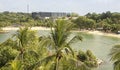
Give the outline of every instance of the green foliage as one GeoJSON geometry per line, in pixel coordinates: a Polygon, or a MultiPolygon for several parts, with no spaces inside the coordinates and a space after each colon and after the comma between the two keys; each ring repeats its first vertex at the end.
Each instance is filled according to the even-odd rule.
{"type": "MultiPolygon", "coordinates": [[[[39,41],[39,37],[36,35],[36,31],[33,31],[31,30],[27,27],[23,28],[20,28],[13,37],[17,38],[16,39],[16,41],[18,45],[19,50],[18,51],[20,52],[16,58],[19,60],[22,60],[20,61],[24,64],[22,64],[24,69],[26,70],[32,65],[37,62],[40,58],[43,58],[40,56],[43,56],[43,54],[41,54],[42,52],[40,48],[41,48],[39,41]]],[[[45,53],[45,50],[44,51],[45,53]]]]}
{"type": "Polygon", "coordinates": [[[80,15],[78,14],[73,12],[73,13],[70,14],[70,17],[78,17],[80,15]]]}
{"type": "Polygon", "coordinates": [[[96,59],[96,58],[90,50],[87,50],[86,53],[89,58],[89,60],[96,59]]]}
{"type": "Polygon", "coordinates": [[[111,54],[110,52],[111,58],[111,60],[114,61],[114,70],[120,70],[120,45],[116,45],[112,47],[114,48],[111,49],[111,54]]]}
{"type": "Polygon", "coordinates": [[[13,62],[12,60],[11,66],[11,70],[24,70],[23,67],[22,62],[19,60],[14,60],[13,62]]]}
{"type": "Polygon", "coordinates": [[[48,24],[47,25],[42,21],[39,19],[33,19],[31,14],[24,13],[16,12],[18,13],[13,12],[3,13],[5,12],[1,13],[0,14],[0,27],[11,26],[47,26],[48,24]]]}
{"type": "Polygon", "coordinates": [[[36,34],[36,31],[33,31],[26,27],[25,28],[21,28],[16,32],[17,33],[13,35],[13,37],[7,40],[0,45],[1,51],[0,49],[1,56],[0,61],[1,59],[1,64],[0,64],[2,68],[0,69],[7,69],[7,67],[9,67],[13,69],[13,70],[17,70],[21,69],[21,70],[25,69],[23,70],[28,70],[30,66],[37,62],[39,59],[44,58],[42,57],[48,53],[43,54],[43,52],[45,52],[45,50],[44,50],[45,48],[40,48],[42,47],[41,44],[43,42],[40,42],[39,38],[36,34]],[[5,65],[10,65],[8,66],[5,65]]]}
{"type": "Polygon", "coordinates": [[[12,59],[13,61],[16,56],[18,52],[17,51],[17,50],[11,48],[13,47],[7,46],[1,46],[0,49],[0,67],[4,66],[9,62],[10,62],[12,59]]]}
{"type": "Polygon", "coordinates": [[[62,65],[60,70],[90,70],[90,68],[83,63],[79,61],[74,58],[67,57],[62,59],[61,58],[61,63],[60,64],[62,65]]]}
{"type": "Polygon", "coordinates": [[[116,60],[118,61],[114,62],[114,70],[120,70],[120,60],[116,60]]]}
{"type": "Polygon", "coordinates": [[[120,53],[120,45],[115,45],[111,50],[110,56],[111,54],[111,57],[112,55],[111,60],[115,61],[120,59],[120,55],[119,57],[120,53]]]}
{"type": "Polygon", "coordinates": [[[82,40],[80,36],[75,36],[72,38],[70,39],[72,40],[68,40],[68,38],[71,34],[70,30],[73,28],[73,24],[68,21],[64,20],[56,20],[54,24],[53,26],[52,24],[51,30],[51,34],[47,39],[46,37],[44,41],[43,39],[43,43],[45,43],[45,44],[49,49],[50,47],[51,53],[51,55],[46,57],[47,58],[44,58],[38,62],[33,65],[32,68],[37,68],[41,67],[40,68],[42,67],[43,70],[52,70],[50,69],[57,70],[62,70],[60,69],[64,66],[61,66],[61,62],[63,58],[67,57],[68,55],[72,57],[70,58],[74,58],[71,56],[74,56],[74,53],[71,47],[70,46],[71,43],[73,43],[73,41],[77,39],[78,40],[82,40]],[[49,69],[46,69],[47,68],[49,69]]]}
{"type": "Polygon", "coordinates": [[[78,25],[79,28],[82,29],[94,29],[95,27],[95,21],[91,19],[89,19],[83,16],[78,17],[76,20],[73,21],[73,22],[78,25]]]}
{"type": "MultiPolygon", "coordinates": [[[[71,18],[74,23],[77,24],[75,28],[85,29],[90,30],[99,29],[100,27],[102,31],[108,32],[112,32],[117,33],[119,30],[120,32],[120,13],[107,11],[108,12],[99,13],[101,14],[93,13],[89,13],[84,16],[79,16],[79,15],[75,13],[71,13],[70,16],[73,17],[78,17],[77,19],[73,19],[71,18]]],[[[0,27],[11,26],[30,26],[28,27],[35,26],[41,26],[50,27],[51,25],[52,22],[53,24],[54,19],[41,19],[37,17],[34,18],[33,19],[31,14],[18,12],[17,13],[13,12],[2,12],[4,13],[0,13],[0,27]]]]}
{"type": "Polygon", "coordinates": [[[95,57],[91,51],[89,50],[86,51],[86,53],[80,50],[77,55],[77,59],[82,62],[88,67],[92,68],[93,67],[97,67],[98,66],[96,57],[95,57]]]}
{"type": "Polygon", "coordinates": [[[103,28],[103,31],[108,32],[114,32],[115,33],[120,30],[119,27],[120,29],[119,25],[120,27],[120,13],[115,12],[113,13],[112,13],[109,11],[105,12],[104,14],[104,12],[100,14],[92,13],[85,14],[87,15],[85,16],[90,19],[92,19],[96,21],[96,28],[103,28]]]}
{"type": "Polygon", "coordinates": [[[36,35],[34,31],[30,31],[28,27],[23,28],[25,27],[21,28],[20,27],[20,31],[19,29],[16,34],[14,36],[18,41],[19,47],[25,47],[30,46],[28,45],[34,43],[31,41],[35,41],[36,37],[36,35]]]}
{"type": "Polygon", "coordinates": [[[88,60],[88,58],[87,54],[82,51],[79,51],[77,56],[78,60],[79,60],[83,62],[87,60],[88,60]]]}
{"type": "MultiPolygon", "coordinates": [[[[94,56],[90,50],[89,50],[85,53],[81,51],[78,54],[76,59],[76,54],[74,54],[74,52],[72,48],[70,47],[72,43],[73,43],[76,41],[82,41],[82,37],[78,34],[77,33],[73,35],[69,40],[69,38],[71,35],[71,29],[73,28],[74,24],[69,21],[63,20],[56,20],[54,23],[54,25],[50,24],[51,26],[51,34],[47,37],[44,36],[40,37],[36,36],[36,31],[29,30],[31,29],[27,27],[20,28],[13,36],[13,37],[7,40],[0,45],[1,47],[2,45],[5,49],[6,50],[2,49],[0,51],[1,52],[8,55],[6,56],[6,55],[1,57],[8,57],[6,58],[9,59],[5,62],[3,63],[5,64],[0,66],[3,68],[0,68],[4,70],[8,68],[9,68],[12,70],[90,70],[92,65],[93,67],[96,61],[94,56]],[[9,66],[6,66],[7,65],[9,66]]],[[[2,60],[6,59],[4,58],[5,59],[0,59],[2,60]]]]}

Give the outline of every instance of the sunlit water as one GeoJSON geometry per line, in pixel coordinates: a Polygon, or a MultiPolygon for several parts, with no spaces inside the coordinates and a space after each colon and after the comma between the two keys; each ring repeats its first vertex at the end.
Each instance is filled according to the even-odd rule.
{"type": "MultiPolygon", "coordinates": [[[[83,33],[80,33],[83,38],[83,41],[81,42],[76,42],[70,46],[72,46],[72,47],[75,51],[79,51],[80,49],[86,51],[88,49],[90,49],[95,55],[97,57],[100,59],[102,59],[104,62],[97,68],[93,70],[113,70],[113,67],[111,62],[110,61],[110,55],[109,57],[110,49],[111,49],[113,45],[118,44],[120,43],[120,38],[111,37],[105,36],[95,35],[83,33]]],[[[6,40],[10,37],[11,37],[14,32],[15,34],[15,31],[11,31],[8,33],[1,33],[0,36],[0,42],[4,42],[6,40]]],[[[50,31],[38,31],[38,35],[49,35],[50,33],[50,31]]],[[[74,32],[73,34],[75,34],[74,32]]]]}

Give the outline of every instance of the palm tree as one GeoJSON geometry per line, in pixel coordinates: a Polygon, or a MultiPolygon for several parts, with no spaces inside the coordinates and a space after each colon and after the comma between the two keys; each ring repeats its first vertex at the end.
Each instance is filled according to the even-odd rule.
{"type": "Polygon", "coordinates": [[[29,30],[31,29],[27,27],[23,27],[19,29],[13,36],[14,39],[15,37],[15,41],[13,42],[16,42],[14,47],[20,52],[16,57],[12,63],[11,64],[11,65],[15,65],[13,64],[16,63],[21,62],[22,66],[25,66],[21,68],[26,69],[31,65],[33,64],[31,63],[35,63],[39,58],[39,54],[38,49],[40,47],[39,44],[39,37],[37,37],[36,32],[31,30],[29,30]]]}
{"type": "MultiPolygon", "coordinates": [[[[40,44],[42,43],[41,41],[43,37],[39,37],[36,35],[36,31],[33,31],[31,30],[27,27],[23,27],[19,29],[13,36],[13,37],[7,40],[1,44],[0,45],[1,46],[5,47],[9,49],[9,48],[13,48],[12,49],[11,53],[12,52],[15,50],[17,51],[16,55],[13,55],[16,57],[12,58],[12,59],[10,63],[8,61],[7,64],[8,62],[10,66],[11,64],[11,68],[14,70],[17,68],[19,68],[16,70],[20,69],[21,66],[22,69],[29,70],[29,66],[36,62],[46,54],[43,54],[43,51],[44,53],[46,48],[41,48],[40,44]]],[[[10,59],[9,57],[8,59],[10,59]]]]}
{"type": "Polygon", "coordinates": [[[25,28],[21,28],[16,32],[17,33],[12,36],[16,38],[17,45],[18,43],[18,48],[20,52],[19,56],[21,56],[21,60],[23,60],[23,55],[26,50],[26,48],[30,46],[29,44],[31,44],[32,40],[29,40],[34,37],[35,34],[32,33],[28,30],[30,28],[26,27],[25,28]],[[31,33],[33,36],[32,38],[31,33]]]}
{"type": "Polygon", "coordinates": [[[114,70],[120,70],[120,45],[116,45],[112,47],[114,48],[111,49],[111,54],[110,52],[111,58],[111,60],[114,61],[114,70]]]}
{"type": "Polygon", "coordinates": [[[71,35],[71,29],[73,28],[73,24],[67,21],[63,20],[56,20],[54,24],[53,26],[52,24],[51,31],[51,35],[47,38],[42,41],[47,47],[48,45],[48,51],[52,51],[52,52],[48,54],[50,55],[42,59],[38,62],[30,67],[33,68],[38,68],[40,66],[42,67],[42,64],[44,64],[43,66],[48,65],[46,64],[50,63],[52,68],[51,70],[60,70],[60,67],[58,66],[62,65],[59,63],[63,60],[61,59],[66,57],[66,59],[72,58],[71,56],[75,57],[74,56],[74,52],[70,46],[71,44],[78,40],[80,40],[81,42],[82,38],[80,35],[73,35],[72,38],[69,39],[69,38],[71,35]],[[70,55],[67,54],[71,53],[70,54],[70,55]],[[67,55],[69,56],[66,56],[67,55]]]}
{"type": "Polygon", "coordinates": [[[31,64],[35,62],[39,59],[39,55],[38,48],[40,47],[39,44],[39,37],[37,37],[36,32],[31,30],[27,27],[23,27],[22,29],[21,27],[13,37],[15,37],[18,47],[18,51],[20,51],[20,52],[16,58],[15,60],[19,60],[23,63],[21,64],[24,65],[24,69],[27,69],[31,64]]]}

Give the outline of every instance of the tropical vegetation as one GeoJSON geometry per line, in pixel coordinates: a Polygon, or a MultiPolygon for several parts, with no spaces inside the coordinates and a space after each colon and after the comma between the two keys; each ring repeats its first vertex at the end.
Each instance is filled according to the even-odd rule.
{"type": "MultiPolygon", "coordinates": [[[[87,13],[86,15],[82,16],[80,16],[76,13],[71,13],[69,17],[67,17],[69,19],[66,19],[66,17],[61,18],[67,20],[70,20],[76,24],[78,25],[74,26],[75,29],[80,29],[80,30],[84,29],[89,30],[100,30],[105,32],[109,32],[116,33],[119,31],[120,31],[120,13],[116,12],[112,12],[108,11],[107,12],[99,13],[87,13]]],[[[1,12],[0,15],[0,27],[11,26],[41,26],[50,27],[50,26],[49,22],[53,22],[55,20],[51,18],[49,19],[41,19],[37,17],[32,17],[32,14],[30,13],[14,12],[10,12],[6,11],[5,12],[1,12]]]]}
{"type": "Polygon", "coordinates": [[[47,24],[48,20],[49,19],[40,20],[37,18],[33,18],[31,14],[27,13],[17,12],[10,12],[6,11],[1,13],[0,14],[0,27],[11,26],[16,26],[14,27],[23,26],[49,26],[48,22],[47,24]]]}
{"type": "MultiPolygon", "coordinates": [[[[116,33],[119,31],[120,31],[120,13],[116,12],[113,12],[113,13],[109,11],[101,13],[89,13],[83,16],[79,16],[78,14],[74,13],[71,14],[68,18],[69,19],[61,18],[60,20],[52,19],[45,19],[33,18],[31,14],[30,13],[26,13],[18,12],[17,13],[13,12],[6,12],[8,11],[0,13],[0,30],[2,26],[3,27],[8,26],[13,26],[17,27],[22,26],[15,34],[4,42],[0,44],[0,69],[3,70],[89,70],[93,68],[98,66],[97,61],[97,59],[90,50],[88,50],[85,52],[84,52],[80,50],[76,52],[75,51],[71,45],[77,41],[82,41],[82,37],[79,34],[75,33],[74,34],[70,31],[74,29],[85,30],[100,30],[100,31],[116,33]],[[48,36],[39,36],[37,35],[37,31],[33,31],[29,28],[33,26],[44,26],[49,27],[51,28],[50,33],[48,36]]],[[[120,45],[115,45],[112,49],[110,54],[111,58],[111,62],[112,60],[114,63],[114,70],[120,70],[120,45]]]]}
{"type": "Polygon", "coordinates": [[[111,57],[111,61],[115,62],[114,63],[113,66],[114,64],[114,70],[120,70],[120,45],[116,45],[112,47],[114,48],[111,49],[111,54],[110,52],[111,57]]]}
{"type": "Polygon", "coordinates": [[[56,20],[54,23],[54,25],[51,24],[51,31],[50,35],[46,36],[38,36],[35,31],[30,30],[30,28],[28,27],[22,27],[10,38],[4,42],[0,44],[0,69],[3,70],[89,70],[95,67],[97,67],[98,64],[97,63],[96,57],[94,56],[90,50],[87,50],[86,53],[82,51],[76,52],[75,54],[75,50],[72,49],[71,44],[75,43],[77,41],[82,41],[82,37],[77,33],[74,33],[74,36],[71,32],[72,27],[73,29],[74,24],[69,21],[63,20],[56,20]]]}

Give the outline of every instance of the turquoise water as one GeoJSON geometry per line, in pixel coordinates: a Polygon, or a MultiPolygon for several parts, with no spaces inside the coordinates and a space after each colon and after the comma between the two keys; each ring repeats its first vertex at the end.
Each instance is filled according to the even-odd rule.
{"type": "MultiPolygon", "coordinates": [[[[111,49],[113,45],[118,44],[120,43],[120,38],[111,37],[105,36],[95,35],[83,33],[80,33],[83,38],[83,41],[81,42],[75,42],[75,43],[71,45],[74,50],[79,51],[80,49],[86,51],[88,49],[92,50],[92,51],[95,55],[96,56],[104,61],[105,62],[101,64],[98,68],[94,69],[95,70],[113,70],[113,67],[111,61],[110,63],[110,58],[109,54],[110,50],[111,49]]],[[[12,36],[13,33],[15,33],[15,31],[11,31],[8,33],[4,33],[0,34],[0,42],[2,42],[6,40],[7,39],[12,36]]],[[[48,35],[51,33],[48,31],[38,31],[38,35],[48,35]]],[[[73,34],[75,34],[74,32],[73,34]]]]}
{"type": "Polygon", "coordinates": [[[112,47],[113,46],[116,44],[119,44],[120,42],[120,38],[111,37],[105,36],[95,35],[82,33],[81,35],[83,36],[83,41],[82,42],[78,42],[72,45],[75,50],[77,50],[81,49],[85,51],[85,50],[90,49],[95,55],[97,57],[103,60],[105,62],[103,63],[96,69],[93,70],[113,70],[112,62],[111,64],[110,61],[110,55],[109,57],[110,50],[112,47]]]}
{"type": "Polygon", "coordinates": [[[16,31],[11,31],[7,33],[0,33],[0,43],[4,42],[6,40],[11,37],[12,37],[12,36],[15,32],[16,31]]]}

